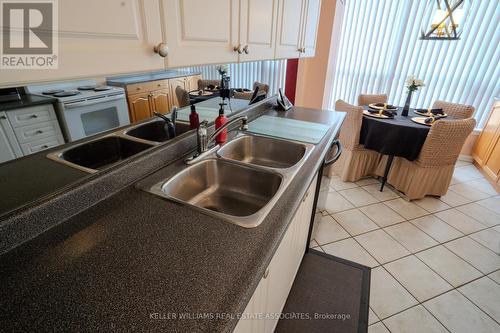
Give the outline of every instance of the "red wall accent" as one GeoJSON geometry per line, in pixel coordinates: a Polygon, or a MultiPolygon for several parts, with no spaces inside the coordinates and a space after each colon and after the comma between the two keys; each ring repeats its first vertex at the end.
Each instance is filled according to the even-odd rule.
{"type": "Polygon", "coordinates": [[[293,104],[295,103],[296,87],[297,79],[298,63],[298,59],[288,59],[287,62],[286,76],[285,89],[285,94],[288,98],[293,104]]]}

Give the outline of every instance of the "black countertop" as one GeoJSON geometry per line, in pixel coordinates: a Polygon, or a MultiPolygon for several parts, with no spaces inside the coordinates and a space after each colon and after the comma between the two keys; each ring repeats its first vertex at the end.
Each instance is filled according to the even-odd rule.
{"type": "Polygon", "coordinates": [[[166,70],[168,71],[163,71],[143,73],[111,77],[106,78],[107,85],[120,86],[124,86],[130,84],[152,81],[159,80],[188,76],[201,74],[201,72],[182,71],[170,70],[166,70]]]}
{"type": "MultiPolygon", "coordinates": [[[[286,113],[270,110],[265,114],[329,124],[332,128],[317,145],[261,225],[251,229],[246,229],[204,214],[145,192],[132,185],[42,234],[34,239],[0,256],[2,271],[0,278],[0,325],[4,330],[59,331],[127,331],[230,332],[238,321],[230,315],[243,311],[273,255],[291,219],[341,124],[344,114],[310,109],[295,108],[286,113]],[[190,319],[179,319],[179,314],[187,314],[190,319]]],[[[163,175],[171,165],[140,181],[147,183],[163,175]]]]}
{"type": "Polygon", "coordinates": [[[26,94],[28,95],[20,95],[21,99],[13,101],[5,102],[0,102],[0,111],[7,111],[36,105],[51,104],[55,103],[57,101],[55,98],[32,95],[26,94]]]}

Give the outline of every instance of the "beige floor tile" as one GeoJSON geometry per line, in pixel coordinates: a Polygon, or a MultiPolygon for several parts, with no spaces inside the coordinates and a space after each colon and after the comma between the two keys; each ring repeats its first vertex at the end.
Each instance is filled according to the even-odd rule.
{"type": "Polygon", "coordinates": [[[349,238],[344,240],[339,241],[325,245],[322,247],[325,252],[332,255],[348,260],[370,267],[375,267],[380,264],[365,250],[352,238],[349,238]]]}
{"type": "Polygon", "coordinates": [[[377,316],[381,319],[383,319],[396,313],[404,310],[418,303],[416,299],[406,290],[381,266],[371,270],[370,301],[370,306],[377,316]]]}
{"type": "Polygon", "coordinates": [[[485,226],[477,221],[461,212],[456,209],[451,209],[444,211],[435,213],[434,215],[458,230],[465,234],[469,234],[486,228],[485,226]]]}
{"type": "Polygon", "coordinates": [[[489,209],[497,214],[500,214],[500,196],[497,196],[482,200],[477,202],[478,204],[489,209]]]}
{"type": "Polygon", "coordinates": [[[382,230],[380,229],[354,237],[377,261],[381,263],[386,263],[395,260],[411,253],[407,250],[390,236],[382,230]]]}
{"type": "Polygon", "coordinates": [[[460,184],[451,185],[448,189],[470,200],[475,201],[487,198],[491,196],[491,194],[486,193],[479,190],[472,186],[468,183],[458,183],[460,184]]]}
{"type": "Polygon", "coordinates": [[[460,286],[483,275],[483,274],[449,250],[443,246],[438,246],[416,254],[416,256],[437,273],[455,287],[460,286]]]}
{"type": "Polygon", "coordinates": [[[419,305],[384,320],[384,324],[388,327],[391,332],[418,333],[446,333],[448,332],[423,306],[419,305]]]}
{"type": "Polygon", "coordinates": [[[496,270],[498,271],[492,273],[487,276],[498,284],[500,284],[500,270],[496,270]]]}
{"type": "Polygon", "coordinates": [[[369,312],[368,325],[371,325],[381,320],[376,316],[376,315],[370,307],[369,312]]]}
{"type": "Polygon", "coordinates": [[[490,279],[486,277],[482,277],[484,278],[479,279],[459,288],[459,291],[467,297],[471,301],[475,304],[482,310],[488,314],[494,319],[498,322],[500,322],[500,285],[490,279]]]}
{"type": "Polygon", "coordinates": [[[373,230],[378,229],[378,225],[373,222],[365,215],[358,209],[350,210],[334,214],[333,216],[336,221],[346,230],[353,236],[373,230]]]}
{"type": "Polygon", "coordinates": [[[327,215],[315,220],[315,231],[314,238],[319,245],[330,243],[338,240],[343,239],[350,237],[350,236],[331,216],[327,215]]]}
{"type": "Polygon", "coordinates": [[[463,237],[445,244],[444,244],[447,248],[466,261],[485,274],[491,273],[496,270],[500,269],[500,257],[490,250],[472,239],[468,237],[463,237]]]}
{"type": "Polygon", "coordinates": [[[452,207],[456,207],[457,206],[466,204],[471,202],[471,200],[464,197],[452,191],[448,191],[445,195],[440,197],[440,200],[452,207]]]}
{"type": "Polygon", "coordinates": [[[459,333],[469,333],[473,332],[490,333],[496,333],[500,331],[500,326],[461,294],[455,290],[453,290],[445,294],[430,300],[423,304],[425,308],[431,312],[449,331],[459,333]]]}
{"type": "Polygon", "coordinates": [[[369,205],[378,202],[378,200],[370,194],[362,189],[358,187],[356,188],[340,191],[338,192],[356,207],[357,207],[369,205]]]}
{"type": "Polygon", "coordinates": [[[426,197],[422,199],[414,200],[413,202],[427,211],[432,213],[444,210],[451,208],[451,207],[442,201],[436,198],[432,197],[426,197]]]}
{"type": "Polygon", "coordinates": [[[400,215],[407,219],[413,219],[419,217],[430,214],[422,208],[415,204],[407,201],[401,198],[383,202],[395,211],[400,215]]]}
{"type": "Polygon", "coordinates": [[[392,199],[399,198],[400,196],[390,188],[386,185],[381,193],[380,190],[380,184],[372,184],[361,187],[373,196],[380,201],[384,201],[392,199]]]}
{"type": "Polygon", "coordinates": [[[439,219],[433,215],[429,215],[423,217],[412,220],[410,222],[440,243],[442,243],[464,236],[464,234],[459,231],[448,224],[439,219]]]}
{"type": "Polygon", "coordinates": [[[377,204],[371,205],[359,208],[360,210],[380,227],[384,227],[405,221],[405,219],[393,210],[383,203],[379,203],[377,204]]]}
{"type": "Polygon", "coordinates": [[[473,165],[468,165],[470,166],[458,167],[460,168],[455,168],[453,176],[458,182],[465,182],[481,178],[485,178],[484,177],[478,169],[473,165]]]}
{"type": "Polygon", "coordinates": [[[422,302],[445,292],[453,288],[450,284],[434,272],[415,256],[408,256],[384,265],[384,268],[401,284],[420,302],[422,302]]]}
{"type": "Polygon", "coordinates": [[[332,189],[330,186],[330,183],[331,179],[325,176],[322,176],[321,183],[320,191],[328,191],[332,189]]]}
{"type": "Polygon", "coordinates": [[[471,165],[472,163],[468,161],[464,161],[458,160],[457,161],[455,165],[456,169],[458,167],[471,165]]]}
{"type": "Polygon", "coordinates": [[[456,207],[456,209],[478,221],[482,224],[486,226],[492,226],[500,224],[500,216],[492,211],[476,203],[472,203],[462,206],[456,207]]]}
{"type": "Polygon", "coordinates": [[[487,229],[470,235],[471,238],[480,243],[484,246],[488,248],[497,254],[500,255],[500,233],[495,230],[491,229],[487,229]]]}
{"type": "Polygon", "coordinates": [[[405,222],[403,223],[397,224],[383,229],[412,253],[413,253],[429,248],[439,244],[436,241],[415,226],[409,222],[405,222]]]}
{"type": "Polygon", "coordinates": [[[354,206],[342,196],[337,192],[329,192],[325,194],[324,205],[323,210],[330,214],[354,208],[354,206]]]}
{"type": "Polygon", "coordinates": [[[375,178],[371,177],[367,177],[355,182],[357,185],[362,186],[373,184],[379,184],[380,182],[375,178]]]}
{"type": "Polygon", "coordinates": [[[343,182],[339,176],[334,176],[330,178],[330,181],[329,186],[336,190],[337,191],[354,188],[355,188],[359,186],[355,183],[353,182],[343,182]]]}
{"type": "Polygon", "coordinates": [[[473,187],[482,192],[487,193],[491,195],[496,195],[500,194],[496,190],[490,183],[489,181],[483,178],[484,179],[479,179],[468,182],[466,183],[473,187]]]}
{"type": "Polygon", "coordinates": [[[383,322],[378,322],[374,324],[369,326],[368,329],[368,333],[390,333],[388,329],[381,323],[383,322]]]}

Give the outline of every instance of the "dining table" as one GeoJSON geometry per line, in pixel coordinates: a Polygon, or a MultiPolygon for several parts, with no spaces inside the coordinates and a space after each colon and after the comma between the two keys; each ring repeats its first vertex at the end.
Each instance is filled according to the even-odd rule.
{"type": "MultiPolygon", "coordinates": [[[[417,123],[412,120],[413,117],[422,116],[415,113],[414,109],[410,109],[408,116],[401,116],[402,107],[398,107],[393,118],[379,118],[364,114],[363,116],[359,142],[364,148],[376,151],[388,157],[381,183],[380,191],[383,191],[394,157],[396,156],[405,158],[411,161],[416,160],[426,139],[431,126],[417,123]]],[[[363,106],[367,111],[369,106],[363,106]]]]}
{"type": "Polygon", "coordinates": [[[196,89],[197,90],[189,91],[188,95],[189,93],[190,104],[194,104],[213,98],[218,97],[220,96],[220,92],[218,89],[214,90],[203,90],[203,92],[201,95],[199,94],[200,90],[196,89]]]}

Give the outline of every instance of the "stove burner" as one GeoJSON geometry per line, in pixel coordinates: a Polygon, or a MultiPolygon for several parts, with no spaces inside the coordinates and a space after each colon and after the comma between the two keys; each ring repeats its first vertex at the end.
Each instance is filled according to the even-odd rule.
{"type": "Polygon", "coordinates": [[[80,92],[76,90],[67,90],[69,91],[64,91],[57,93],[54,94],[55,97],[67,97],[74,96],[80,94],[80,92]]]}
{"type": "Polygon", "coordinates": [[[93,90],[97,87],[94,85],[83,85],[85,86],[81,86],[76,89],[80,90],[93,90]]]}
{"type": "Polygon", "coordinates": [[[113,87],[105,86],[99,86],[97,87],[96,87],[92,90],[97,91],[105,91],[113,89],[111,88],[113,87]]]}
{"type": "Polygon", "coordinates": [[[54,89],[52,90],[43,91],[42,94],[47,95],[53,95],[57,93],[61,93],[65,91],[61,89],[54,89]]]}

